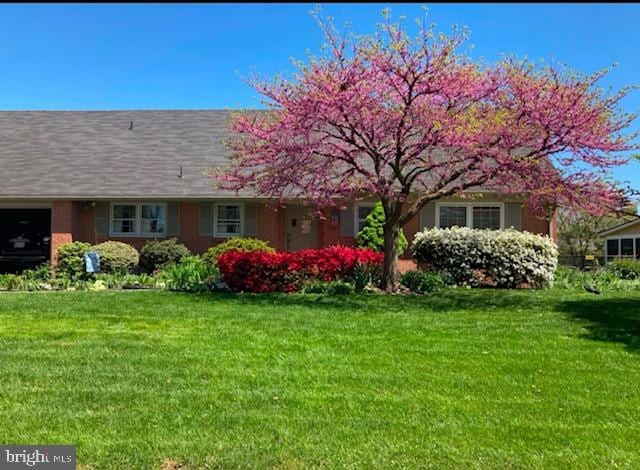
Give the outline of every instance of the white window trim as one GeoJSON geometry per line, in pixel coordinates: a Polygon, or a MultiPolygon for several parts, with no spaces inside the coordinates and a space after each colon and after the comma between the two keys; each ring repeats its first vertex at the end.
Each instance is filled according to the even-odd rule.
{"type": "Polygon", "coordinates": [[[500,207],[500,228],[501,230],[505,228],[505,204],[501,202],[489,203],[490,202],[474,203],[450,202],[436,202],[435,212],[435,227],[440,228],[440,207],[445,206],[463,206],[467,208],[466,216],[467,222],[466,227],[473,228],[473,207],[500,207]]]}
{"type": "Polygon", "coordinates": [[[213,238],[227,238],[242,237],[244,233],[244,202],[233,202],[218,202],[214,203],[213,227],[212,228],[213,238]],[[217,231],[218,214],[218,210],[219,206],[238,206],[240,209],[240,231],[238,234],[234,234],[222,233],[217,231]]]}
{"type": "Polygon", "coordinates": [[[616,240],[618,244],[618,255],[611,255],[611,258],[618,259],[637,259],[638,255],[636,248],[637,244],[636,240],[640,238],[640,234],[629,234],[627,235],[623,235],[609,236],[605,238],[604,246],[605,252],[605,264],[609,263],[608,242],[610,240],[616,240]],[[629,239],[633,240],[633,255],[621,255],[621,239],[629,239]]]}
{"type": "Polygon", "coordinates": [[[109,237],[120,237],[125,238],[129,237],[160,238],[166,237],[168,218],[168,210],[167,203],[161,202],[155,202],[121,201],[113,202],[110,203],[109,216],[109,237]],[[161,232],[141,232],[142,211],[141,206],[159,206],[163,208],[165,217],[164,224],[164,230],[161,232]],[[136,206],[135,232],[117,232],[113,230],[114,212],[114,206],[118,206],[121,205],[129,205],[136,206]]]}
{"type": "Polygon", "coordinates": [[[358,223],[359,219],[358,214],[360,206],[361,207],[368,207],[372,208],[374,207],[376,203],[374,202],[361,202],[359,203],[355,203],[354,206],[354,223],[353,227],[354,233],[354,237],[357,236],[358,232],[358,223]]]}

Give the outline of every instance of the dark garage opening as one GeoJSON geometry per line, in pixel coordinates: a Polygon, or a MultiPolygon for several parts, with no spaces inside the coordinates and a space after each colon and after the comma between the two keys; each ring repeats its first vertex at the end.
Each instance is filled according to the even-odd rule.
{"type": "Polygon", "coordinates": [[[51,226],[51,209],[0,209],[0,273],[12,273],[35,267],[50,260],[51,226]]]}

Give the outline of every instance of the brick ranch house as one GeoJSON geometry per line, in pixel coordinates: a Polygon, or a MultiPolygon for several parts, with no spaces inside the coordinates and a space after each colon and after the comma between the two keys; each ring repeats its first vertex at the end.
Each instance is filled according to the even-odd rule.
{"type": "MultiPolygon", "coordinates": [[[[196,110],[190,111],[153,110],[145,111],[0,111],[0,161],[3,177],[0,187],[0,261],[55,261],[56,250],[61,244],[77,240],[95,243],[107,240],[119,240],[140,248],[148,239],[175,237],[196,254],[232,236],[253,236],[266,240],[279,251],[354,243],[354,237],[373,204],[366,202],[350,204],[346,210],[332,210],[323,221],[312,217],[301,203],[292,203],[283,208],[276,209],[248,193],[237,195],[219,190],[205,172],[213,167],[225,164],[228,152],[222,141],[229,137],[228,124],[230,111],[196,110]]],[[[417,231],[425,227],[460,225],[496,228],[514,227],[536,233],[555,235],[555,222],[535,217],[517,198],[507,199],[498,194],[486,193],[479,199],[448,199],[429,204],[404,228],[409,242],[417,231]]]]}

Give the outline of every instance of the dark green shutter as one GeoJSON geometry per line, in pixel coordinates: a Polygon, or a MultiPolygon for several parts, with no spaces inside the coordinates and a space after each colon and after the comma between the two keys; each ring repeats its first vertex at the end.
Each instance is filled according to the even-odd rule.
{"type": "Polygon", "coordinates": [[[180,236],[180,203],[167,203],[167,236],[180,236]]]}
{"type": "Polygon", "coordinates": [[[257,236],[257,204],[253,203],[245,203],[244,206],[244,213],[243,236],[257,236]]]}
{"type": "Polygon", "coordinates": [[[350,237],[354,236],[354,204],[348,204],[344,210],[340,211],[340,232],[341,236],[350,237]]]}
{"type": "Polygon", "coordinates": [[[420,230],[427,228],[434,228],[436,223],[436,206],[435,202],[429,202],[420,210],[419,221],[420,230]]]}
{"type": "Polygon", "coordinates": [[[97,202],[94,209],[95,217],[95,230],[96,234],[103,235],[108,234],[109,222],[109,203],[105,202],[97,202]]]}
{"type": "Polygon", "coordinates": [[[516,203],[505,203],[505,220],[504,227],[508,228],[512,227],[518,230],[522,230],[521,216],[522,206],[520,202],[516,203]]]}
{"type": "Polygon", "coordinates": [[[199,206],[198,234],[201,236],[213,236],[213,204],[209,203],[201,203],[199,206]]]}

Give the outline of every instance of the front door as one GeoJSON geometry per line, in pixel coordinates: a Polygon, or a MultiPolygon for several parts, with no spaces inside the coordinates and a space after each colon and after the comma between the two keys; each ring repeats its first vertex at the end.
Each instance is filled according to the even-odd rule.
{"type": "Polygon", "coordinates": [[[285,239],[287,251],[295,251],[308,248],[317,248],[317,241],[318,237],[317,230],[317,219],[311,215],[308,207],[296,205],[294,206],[288,206],[286,210],[286,220],[285,239]]]}

